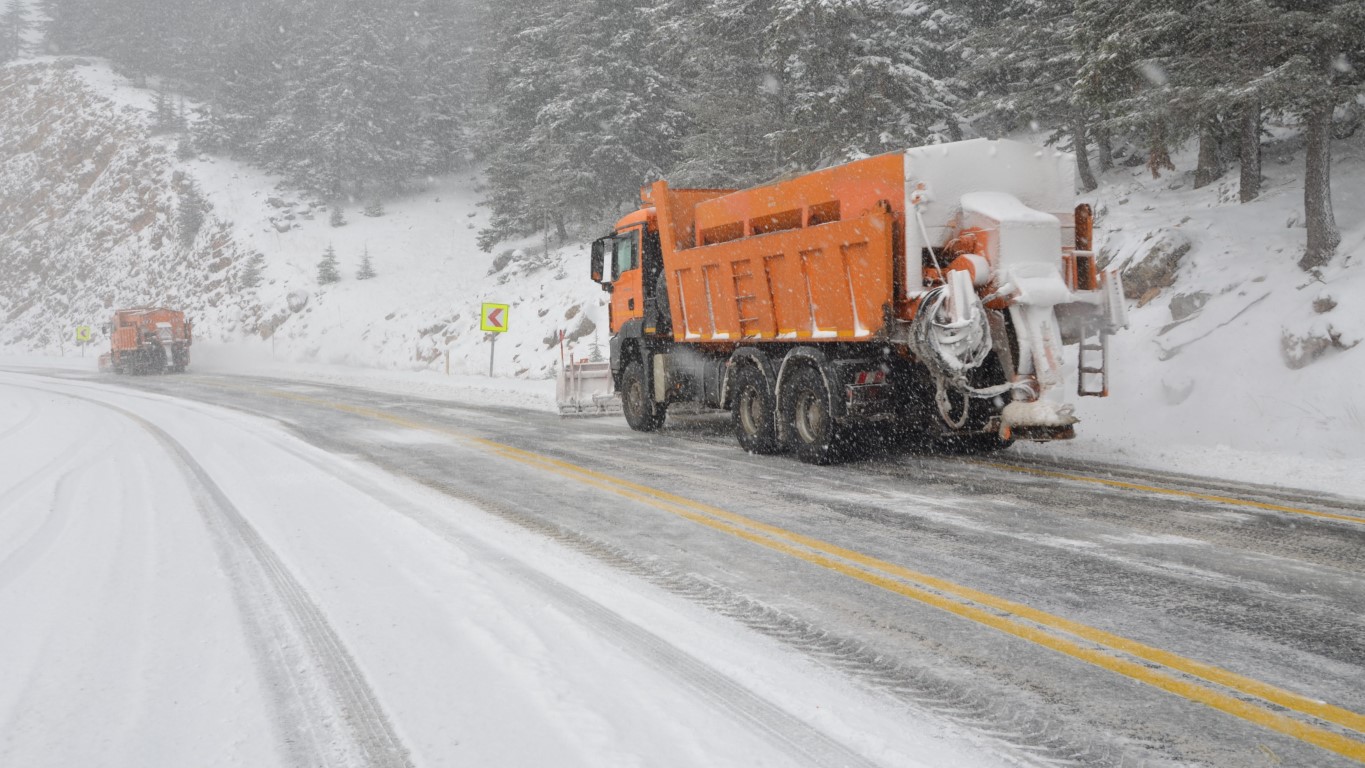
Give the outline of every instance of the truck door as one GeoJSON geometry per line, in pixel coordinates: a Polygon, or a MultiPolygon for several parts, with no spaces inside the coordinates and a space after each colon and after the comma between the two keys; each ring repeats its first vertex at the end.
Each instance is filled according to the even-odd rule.
{"type": "Polygon", "coordinates": [[[611,242],[611,274],[613,283],[611,305],[611,332],[616,335],[626,321],[643,316],[643,285],[641,263],[641,227],[636,227],[617,233],[611,242]]]}

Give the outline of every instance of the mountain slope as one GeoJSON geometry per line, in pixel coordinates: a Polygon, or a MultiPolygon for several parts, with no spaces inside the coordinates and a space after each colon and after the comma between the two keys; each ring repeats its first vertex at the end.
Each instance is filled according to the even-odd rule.
{"type": "Polygon", "coordinates": [[[103,96],[82,79],[74,62],[58,61],[0,67],[0,265],[0,343],[33,348],[65,347],[73,325],[107,317],[110,307],[164,303],[222,317],[251,311],[255,298],[237,289],[243,254],[226,223],[212,216],[181,215],[182,204],[194,196],[191,179],[176,168],[169,153],[148,136],[146,112],[103,96]]]}

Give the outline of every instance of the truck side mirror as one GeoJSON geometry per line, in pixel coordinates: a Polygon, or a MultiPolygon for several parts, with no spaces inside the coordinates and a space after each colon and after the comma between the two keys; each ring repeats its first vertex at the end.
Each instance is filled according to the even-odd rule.
{"type": "Polygon", "coordinates": [[[601,238],[592,242],[591,249],[591,280],[602,284],[604,272],[604,260],[606,247],[606,243],[610,238],[601,238]]]}

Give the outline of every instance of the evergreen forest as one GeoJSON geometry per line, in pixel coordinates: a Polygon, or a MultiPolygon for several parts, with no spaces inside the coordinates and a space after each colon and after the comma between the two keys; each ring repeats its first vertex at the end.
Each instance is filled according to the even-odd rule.
{"type": "Polygon", "coordinates": [[[482,247],[542,230],[562,238],[601,226],[634,200],[641,185],[657,178],[693,186],[736,186],[907,146],[1033,129],[1078,156],[1083,187],[1116,162],[1168,174],[1174,148],[1198,142],[1197,186],[1236,173],[1243,202],[1259,195],[1260,150],[1269,120],[1299,126],[1305,145],[1306,269],[1326,263],[1339,243],[1330,200],[1331,143],[1359,129],[1365,110],[1365,0],[726,0],[146,0],[45,0],[32,13],[10,0],[0,8],[0,60],[20,55],[24,28],[44,24],[46,54],[107,56],[123,72],[165,91],[166,122],[189,124],[194,149],[232,154],[258,164],[329,200],[372,199],[453,170],[480,168],[492,223],[479,235],[482,247]],[[189,119],[172,105],[194,103],[189,119]]]}

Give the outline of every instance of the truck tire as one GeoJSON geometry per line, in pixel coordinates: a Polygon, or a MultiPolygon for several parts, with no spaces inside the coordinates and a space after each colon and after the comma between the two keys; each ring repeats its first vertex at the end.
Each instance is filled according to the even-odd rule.
{"type": "Polygon", "coordinates": [[[837,462],[845,455],[844,437],[832,415],[831,395],[821,374],[811,367],[800,367],[783,383],[782,416],[789,447],[802,462],[821,465],[837,462]]]}
{"type": "Polygon", "coordinates": [[[636,431],[651,432],[662,426],[666,417],[666,406],[654,403],[646,387],[642,362],[633,360],[626,365],[621,377],[621,397],[624,414],[629,426],[636,431]]]}
{"type": "Polygon", "coordinates": [[[745,363],[735,374],[734,393],[732,399],[732,421],[736,437],[740,445],[745,451],[756,454],[769,454],[781,452],[782,446],[776,434],[775,394],[769,386],[766,379],[755,365],[745,363]]]}

